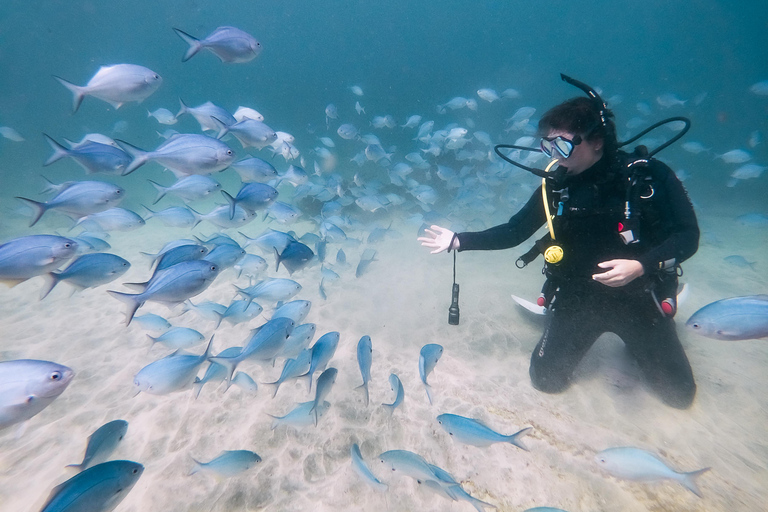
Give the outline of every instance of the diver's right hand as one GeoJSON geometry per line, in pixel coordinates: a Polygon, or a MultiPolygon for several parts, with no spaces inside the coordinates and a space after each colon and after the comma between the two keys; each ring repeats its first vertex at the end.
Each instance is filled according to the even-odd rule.
{"type": "Polygon", "coordinates": [[[424,229],[427,236],[416,238],[424,246],[433,249],[430,253],[435,254],[443,251],[459,249],[460,244],[457,237],[450,247],[452,241],[454,240],[454,232],[436,225],[432,225],[429,229],[424,229]]]}

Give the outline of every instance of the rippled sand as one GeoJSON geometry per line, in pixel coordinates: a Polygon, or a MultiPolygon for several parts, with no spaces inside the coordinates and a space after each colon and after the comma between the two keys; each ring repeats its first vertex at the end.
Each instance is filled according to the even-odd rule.
{"type": "MultiPolygon", "coordinates": [[[[398,477],[383,469],[375,457],[385,450],[408,449],[452,473],[470,494],[507,512],[552,505],[570,511],[764,511],[768,478],[765,432],[768,407],[768,380],[764,379],[768,348],[765,341],[721,342],[689,334],[681,324],[698,308],[718,298],[767,292],[765,274],[729,266],[721,258],[738,251],[765,270],[766,260],[754,231],[703,217],[702,224],[726,243],[704,246],[685,267],[691,295],[678,314],[679,330],[698,383],[698,396],[690,411],[673,410],[648,393],[615,336],[603,335],[579,368],[576,385],[561,395],[545,395],[532,389],[527,375],[530,352],[538,341],[543,322],[512,303],[511,293],[534,300],[541,285],[539,261],[522,271],[514,268],[514,259],[528,247],[501,252],[463,253],[458,258],[458,280],[461,285],[461,325],[447,325],[452,257],[431,255],[415,242],[415,226],[398,226],[404,238],[376,244],[378,259],[360,279],[353,272],[365,245],[344,247],[350,266],[338,269],[342,280],[326,286],[328,301],[319,298],[319,267],[310,267],[293,276],[304,288],[297,297],[314,303],[306,321],[318,324],[317,337],[334,329],[342,334],[332,365],[340,371],[328,400],[332,405],[317,427],[271,429],[269,414],[284,415],[297,402],[311,400],[304,382],[285,383],[274,400],[265,385],[253,396],[236,387],[223,394],[222,389],[207,384],[197,401],[189,390],[165,396],[133,395],[132,377],[144,366],[170,352],[162,347],[152,348],[139,324],[123,325],[125,305],[107,295],[105,289],[122,289],[116,284],[69,295],[68,285],[60,284],[47,299],[39,303],[40,277],[12,289],[0,288],[0,360],[30,358],[51,360],[72,367],[77,375],[63,395],[31,421],[17,440],[15,427],[0,432],[0,510],[37,511],[52,488],[71,475],[63,466],[81,461],[87,436],[107,421],[120,418],[129,421],[128,435],[113,456],[143,463],[146,471],[117,511],[390,510],[473,510],[467,502],[450,502],[406,477],[398,477]],[[701,500],[676,483],[646,484],[620,481],[602,474],[593,461],[594,454],[607,447],[633,445],[660,454],[675,470],[690,471],[711,465],[712,470],[700,478],[701,500]],[[456,444],[438,424],[435,416],[446,412],[475,417],[504,434],[533,426],[525,442],[529,453],[504,443],[481,448],[456,444]],[[264,460],[248,473],[220,482],[205,472],[189,476],[193,457],[205,461],[231,449],[250,449],[264,460]],[[430,379],[436,404],[430,406],[418,375],[418,352],[425,343],[441,343],[446,350],[430,379]],[[369,407],[363,405],[355,349],[360,336],[371,335],[374,350],[369,407]],[[359,443],[364,458],[390,489],[384,494],[372,490],[350,469],[350,444],[359,443]],[[394,399],[386,378],[394,371],[405,385],[405,402],[390,418],[379,404],[394,399]]],[[[148,275],[147,263],[138,250],[157,251],[166,241],[188,235],[184,230],[162,229],[151,223],[141,230],[112,236],[113,251],[134,263],[121,282],[144,280],[148,275]]],[[[234,296],[233,284],[248,284],[228,269],[199,298],[227,304],[234,296]]],[[[214,325],[190,313],[175,319],[165,306],[149,303],[140,310],[170,317],[172,324],[193,327],[210,337],[214,325]]],[[[216,332],[215,351],[244,343],[250,326],[224,323],[216,332]]],[[[247,361],[240,366],[259,383],[278,379],[282,360],[275,368],[247,361]]],[[[269,276],[289,277],[284,269],[274,273],[274,258],[264,255],[270,263],[269,276]]],[[[257,222],[245,228],[253,237],[266,227],[257,222]]],[[[292,226],[300,235],[313,227],[302,223],[292,226]]],[[[331,244],[327,256],[333,261],[338,245],[331,244]]],[[[195,232],[211,233],[204,225],[195,232]]],[[[202,353],[204,344],[190,351],[202,353]]]]}

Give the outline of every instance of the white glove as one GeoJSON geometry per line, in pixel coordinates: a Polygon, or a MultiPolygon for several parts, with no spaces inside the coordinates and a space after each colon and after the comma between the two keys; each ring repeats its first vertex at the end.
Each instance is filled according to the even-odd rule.
{"type": "Polygon", "coordinates": [[[452,250],[457,250],[460,244],[457,237],[450,248],[449,246],[454,238],[454,232],[436,225],[432,225],[429,229],[424,229],[427,236],[416,238],[424,246],[433,249],[430,253],[435,254],[443,251],[452,250]]]}

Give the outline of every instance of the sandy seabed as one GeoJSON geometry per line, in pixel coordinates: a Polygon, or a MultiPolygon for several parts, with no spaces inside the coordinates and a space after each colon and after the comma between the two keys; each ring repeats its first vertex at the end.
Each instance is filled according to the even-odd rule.
{"type": "MultiPolygon", "coordinates": [[[[161,228],[152,222],[138,231],[113,234],[110,251],[132,261],[132,269],[117,282],[69,296],[69,285],[62,283],[43,302],[38,300],[42,279],[37,277],[11,289],[0,288],[0,360],[27,358],[51,360],[71,367],[77,374],[62,396],[30,421],[20,438],[13,427],[0,432],[0,511],[38,511],[53,487],[74,474],[64,466],[82,461],[87,437],[98,427],[116,418],[129,421],[128,433],[112,457],[142,462],[146,471],[116,511],[121,512],[274,511],[446,511],[472,510],[470,503],[448,501],[408,477],[393,476],[375,457],[391,449],[409,449],[451,473],[471,495],[508,512],[539,506],[559,507],[570,512],[589,511],[763,511],[768,497],[768,377],[768,343],[758,340],[727,342],[703,338],[687,331],[683,323],[695,310],[712,301],[731,296],[768,293],[764,233],[723,220],[700,218],[705,234],[699,253],[683,266],[691,294],[678,313],[678,330],[694,371],[699,391],[691,410],[670,409],[646,390],[638,371],[614,335],[603,335],[579,367],[574,385],[561,395],[545,395],[531,388],[527,364],[545,323],[513,303],[510,293],[534,300],[541,287],[540,260],[519,271],[513,262],[528,246],[508,251],[459,254],[458,279],[461,286],[461,325],[447,325],[452,273],[450,255],[431,255],[415,241],[416,226],[395,226],[404,237],[376,244],[377,258],[362,277],[355,279],[355,267],[365,246],[329,244],[328,259],[334,261],[337,248],[344,247],[350,265],[334,268],[342,279],[326,285],[327,301],[319,297],[320,266],[308,267],[293,276],[304,288],[296,298],[313,301],[307,321],[317,324],[317,336],[339,330],[342,339],[331,363],[340,372],[328,399],[332,405],[317,427],[272,429],[269,415],[285,415],[296,403],[312,399],[303,381],[284,383],[275,399],[263,384],[255,394],[208,384],[196,401],[191,390],[160,397],[143,393],[133,398],[133,376],[145,365],[171,352],[163,347],[152,347],[140,325],[124,326],[125,305],[107,295],[105,289],[124,290],[120,282],[143,281],[149,276],[148,261],[138,251],[156,252],[168,240],[189,236],[189,231],[161,228]],[[602,473],[593,460],[595,453],[614,446],[637,446],[657,454],[678,472],[711,467],[698,481],[703,497],[699,498],[675,482],[650,484],[621,481],[602,473]],[[532,426],[527,452],[505,443],[482,448],[456,444],[436,421],[436,415],[448,412],[478,418],[505,435],[532,426]],[[219,481],[206,472],[188,476],[195,459],[208,461],[224,450],[247,449],[258,453],[264,461],[242,475],[219,481]],[[430,406],[418,373],[419,350],[425,343],[440,343],[446,351],[429,378],[436,402],[430,406]],[[362,382],[356,359],[356,344],[363,334],[372,336],[373,360],[369,406],[355,387],[362,382]],[[359,443],[364,459],[390,490],[375,492],[351,469],[350,444],[359,443]],[[405,387],[405,403],[390,417],[380,404],[395,399],[386,379],[395,372],[405,387]],[[742,254],[755,268],[735,268],[722,260],[727,255],[742,254]]],[[[250,324],[224,324],[215,332],[214,353],[245,342],[251,328],[267,320],[274,305],[263,303],[266,312],[250,324]]],[[[227,304],[236,296],[233,284],[248,285],[229,268],[194,302],[209,300],[227,304]]],[[[194,327],[210,338],[214,325],[191,312],[179,317],[165,306],[150,302],[138,311],[162,314],[175,325],[194,327]]],[[[239,367],[260,383],[277,380],[282,367],[282,360],[274,367],[247,361],[239,367]]],[[[264,254],[270,264],[269,277],[289,277],[285,270],[274,271],[274,257],[264,254]]],[[[267,227],[256,221],[244,229],[253,237],[267,227]]],[[[313,225],[300,222],[290,227],[300,234],[313,229],[313,225]]],[[[201,354],[204,343],[189,351],[201,354]]],[[[209,234],[210,225],[194,231],[209,234]]]]}

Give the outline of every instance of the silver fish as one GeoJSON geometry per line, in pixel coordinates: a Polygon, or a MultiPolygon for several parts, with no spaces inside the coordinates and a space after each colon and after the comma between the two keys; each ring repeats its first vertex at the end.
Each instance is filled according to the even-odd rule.
{"type": "Polygon", "coordinates": [[[125,189],[116,185],[98,181],[80,181],[70,185],[57,194],[54,198],[46,202],[40,202],[16,196],[34,209],[34,214],[29,227],[35,225],[46,211],[54,209],[80,217],[90,214],[101,212],[118,205],[125,196],[125,189]]]}
{"type": "Polygon", "coordinates": [[[206,463],[201,462],[193,458],[195,465],[188,475],[192,475],[202,471],[210,472],[220,477],[232,477],[244,472],[251,468],[256,464],[262,461],[261,457],[256,453],[246,450],[235,450],[231,451],[223,451],[214,459],[206,463]]]}
{"type": "Polygon", "coordinates": [[[0,281],[12,287],[33,277],[52,271],[74,256],[78,248],[78,243],[71,239],[52,235],[30,235],[11,240],[0,245],[0,281]]]}
{"type": "Polygon", "coordinates": [[[73,112],[77,111],[85,96],[92,96],[107,102],[117,109],[125,103],[135,101],[139,103],[156,91],[162,83],[162,78],[155,72],[145,67],[131,64],[119,64],[110,66],[102,66],[85,86],[78,86],[56,76],[53,77],[73,93],[73,112]]]}
{"type": "Polygon", "coordinates": [[[174,31],[190,46],[182,59],[184,63],[203,49],[206,49],[218,57],[222,62],[233,63],[246,63],[256,58],[262,51],[262,44],[251,35],[237,28],[229,26],[220,26],[203,40],[199,40],[175,27],[174,31]]]}
{"type": "Polygon", "coordinates": [[[83,461],[79,464],[73,464],[66,466],[78,468],[81,471],[100,463],[105,462],[111,455],[122,440],[127,432],[128,422],[124,420],[114,420],[103,425],[95,431],[89,436],[83,461]]]}
{"type": "Polygon", "coordinates": [[[162,359],[153,362],[141,369],[134,378],[134,385],[137,394],[141,392],[157,395],[163,395],[190,388],[196,378],[197,373],[202,364],[210,357],[214,336],[212,336],[205,352],[201,356],[178,353],[178,351],[162,359]]]}
{"type": "Polygon", "coordinates": [[[70,368],[53,362],[25,359],[0,362],[0,429],[28,420],[40,412],[58,397],[68,386],[75,374],[70,368]]]}
{"type": "Polygon", "coordinates": [[[228,167],[234,159],[234,152],[225,144],[218,140],[204,135],[192,134],[179,134],[169,139],[153,151],[144,151],[123,141],[117,141],[125,151],[134,158],[122,175],[128,175],[149,161],[155,161],[164,166],[179,176],[195,174],[209,174],[220,171],[228,167]]]}

